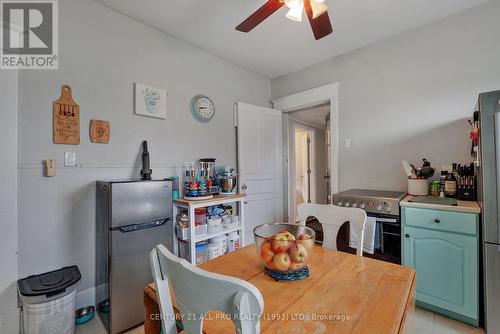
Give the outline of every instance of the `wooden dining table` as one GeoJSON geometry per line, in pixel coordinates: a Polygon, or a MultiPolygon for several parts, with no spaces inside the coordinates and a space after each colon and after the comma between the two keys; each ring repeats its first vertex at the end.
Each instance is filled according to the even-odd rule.
{"type": "MultiPolygon", "coordinates": [[[[411,333],[413,328],[412,323],[415,305],[415,286],[416,282],[415,271],[410,268],[364,257],[357,256],[320,247],[315,247],[312,259],[309,264],[310,276],[300,281],[276,281],[265,273],[263,265],[258,261],[255,245],[251,245],[198,266],[208,271],[240,278],[254,285],[262,294],[264,301],[264,309],[261,319],[261,333],[266,334],[305,333],[340,333],[372,334],[411,333]]],[[[235,333],[234,326],[230,320],[224,319],[218,311],[211,311],[205,319],[203,329],[208,334],[235,333]]]]}

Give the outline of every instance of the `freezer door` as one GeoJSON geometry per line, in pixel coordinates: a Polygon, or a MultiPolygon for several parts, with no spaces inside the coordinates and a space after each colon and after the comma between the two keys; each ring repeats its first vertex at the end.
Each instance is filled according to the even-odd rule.
{"type": "Polygon", "coordinates": [[[111,231],[111,257],[110,274],[111,316],[111,334],[119,333],[144,322],[143,290],[145,286],[153,281],[150,264],[149,255],[152,249],[159,244],[163,244],[172,252],[172,219],[165,223],[161,221],[143,225],[124,226],[111,231]]]}
{"type": "Polygon", "coordinates": [[[492,244],[485,244],[485,295],[485,305],[486,325],[487,333],[500,333],[500,255],[500,246],[492,244]]]}
{"type": "Polygon", "coordinates": [[[499,219],[498,204],[499,206],[499,197],[496,192],[500,190],[500,172],[498,169],[500,166],[500,151],[500,107],[498,103],[500,99],[500,92],[480,94],[479,104],[480,108],[480,135],[481,170],[479,190],[479,199],[482,208],[483,232],[483,241],[494,244],[499,244],[500,240],[498,223],[499,219]]]}
{"type": "Polygon", "coordinates": [[[172,204],[172,192],[171,181],[148,181],[144,182],[133,182],[113,183],[111,194],[111,227],[134,224],[140,222],[147,222],[167,218],[171,218],[173,209],[172,204]]]}

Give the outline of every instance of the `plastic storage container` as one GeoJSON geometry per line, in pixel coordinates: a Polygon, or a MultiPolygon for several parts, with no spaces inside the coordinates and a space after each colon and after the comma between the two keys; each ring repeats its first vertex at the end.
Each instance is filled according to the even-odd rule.
{"type": "Polygon", "coordinates": [[[224,229],[230,228],[229,227],[231,223],[231,216],[227,215],[226,215],[222,217],[222,225],[224,229]]]}
{"type": "Polygon", "coordinates": [[[233,232],[228,235],[228,242],[227,240],[228,248],[228,252],[232,252],[240,248],[241,246],[240,237],[238,233],[239,232],[233,232]]]}
{"type": "Polygon", "coordinates": [[[208,261],[209,259],[208,248],[208,244],[206,243],[199,243],[198,245],[197,243],[195,247],[196,251],[196,265],[199,265],[204,263],[208,261]]]}
{"type": "Polygon", "coordinates": [[[208,229],[207,224],[200,224],[195,226],[195,235],[198,236],[202,236],[207,234],[208,229]]]}
{"type": "MultiPolygon", "coordinates": [[[[200,242],[195,245],[195,249],[196,255],[195,254],[196,263],[197,265],[208,261],[208,244],[205,242],[200,242]]],[[[179,257],[184,259],[188,261],[190,261],[190,254],[189,243],[185,241],[179,240],[178,239],[179,245],[179,257]]]]}
{"type": "Polygon", "coordinates": [[[209,239],[209,244],[216,244],[220,249],[221,256],[227,253],[228,247],[227,241],[227,237],[226,235],[222,235],[214,238],[209,239]]]}
{"type": "Polygon", "coordinates": [[[18,280],[17,285],[22,304],[23,334],[70,334],[74,333],[75,316],[75,300],[77,284],[82,278],[77,266],[70,266],[46,273],[32,276],[18,280]]]}
{"type": "Polygon", "coordinates": [[[208,256],[209,260],[212,260],[218,257],[223,255],[222,250],[223,252],[222,246],[218,243],[209,243],[208,246],[208,256]]]}
{"type": "Polygon", "coordinates": [[[219,217],[215,217],[207,220],[208,228],[208,234],[217,233],[222,231],[223,230],[222,219],[219,217]]]}

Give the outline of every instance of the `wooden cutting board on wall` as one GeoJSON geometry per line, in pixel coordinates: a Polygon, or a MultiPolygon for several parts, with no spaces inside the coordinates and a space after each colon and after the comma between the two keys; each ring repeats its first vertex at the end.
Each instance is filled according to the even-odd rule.
{"type": "Polygon", "coordinates": [[[53,142],[56,144],[65,144],[78,145],[80,142],[80,114],[79,105],[73,100],[71,87],[68,85],[63,85],[61,88],[61,95],[58,100],[53,102],[53,142]]]}
{"type": "Polygon", "coordinates": [[[109,143],[110,135],[110,125],[109,121],[99,120],[92,119],[90,122],[90,139],[92,143],[96,143],[107,144],[109,143]]]}

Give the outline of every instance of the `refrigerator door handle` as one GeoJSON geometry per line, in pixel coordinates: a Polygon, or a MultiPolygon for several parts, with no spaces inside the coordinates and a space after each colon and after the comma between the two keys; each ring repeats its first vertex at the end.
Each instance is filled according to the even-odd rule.
{"type": "Polygon", "coordinates": [[[114,230],[118,230],[122,233],[128,233],[147,229],[157,227],[164,225],[169,221],[173,220],[172,218],[169,218],[152,222],[135,224],[124,226],[113,228],[112,231],[114,230]]]}
{"type": "MultiPolygon", "coordinates": [[[[499,105],[497,105],[497,110],[494,114],[495,138],[495,152],[496,158],[495,156],[496,162],[496,180],[497,202],[497,222],[500,222],[500,110],[499,105]]],[[[500,228],[498,228],[498,239],[496,240],[500,240],[500,228]]]]}

